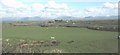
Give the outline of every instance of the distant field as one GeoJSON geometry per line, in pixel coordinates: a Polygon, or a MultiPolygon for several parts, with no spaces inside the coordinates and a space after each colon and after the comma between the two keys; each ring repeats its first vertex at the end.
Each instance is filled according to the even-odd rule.
{"type": "Polygon", "coordinates": [[[25,52],[29,52],[44,53],[48,53],[52,51],[55,52],[55,51],[59,52],[58,50],[60,50],[60,52],[66,53],[117,53],[118,49],[118,39],[114,37],[118,35],[118,33],[117,32],[101,31],[91,30],[84,28],[77,28],[71,27],[73,28],[65,27],[47,27],[31,26],[11,26],[7,24],[3,24],[3,32],[2,36],[3,40],[3,48],[4,52],[21,52],[21,50],[25,52]],[[40,46],[35,46],[29,47],[29,50],[28,48],[20,49],[17,44],[21,43],[20,42],[20,40],[25,40],[28,44],[32,43],[32,41],[49,41],[47,42],[53,41],[49,38],[51,37],[55,37],[56,40],[60,42],[58,45],[46,46],[48,47],[40,46]]]}

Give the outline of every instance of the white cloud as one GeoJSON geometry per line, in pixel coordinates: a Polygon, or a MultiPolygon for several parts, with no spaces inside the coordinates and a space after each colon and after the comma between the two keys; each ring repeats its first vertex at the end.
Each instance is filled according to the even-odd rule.
{"type": "Polygon", "coordinates": [[[15,0],[2,0],[1,2],[8,7],[14,8],[18,8],[25,7],[25,5],[21,2],[19,2],[15,0]]]}
{"type": "Polygon", "coordinates": [[[46,7],[52,8],[55,9],[68,9],[68,6],[66,4],[62,3],[63,4],[58,4],[54,1],[49,1],[47,5],[46,3],[46,7]]]}
{"type": "Polygon", "coordinates": [[[114,9],[102,8],[88,8],[86,9],[85,10],[85,15],[88,16],[109,16],[107,15],[111,16],[115,16],[114,15],[116,16],[118,14],[117,11],[119,10],[114,9]]]}
{"type": "Polygon", "coordinates": [[[86,16],[96,16],[102,13],[103,13],[104,10],[99,9],[95,8],[89,8],[85,9],[85,12],[86,16]]]}
{"type": "Polygon", "coordinates": [[[68,4],[62,3],[59,4],[54,1],[50,1],[46,4],[35,3],[31,5],[33,6],[28,6],[25,4],[21,2],[19,2],[15,0],[8,1],[6,0],[2,0],[2,3],[7,7],[4,9],[7,9],[3,12],[0,13],[5,13],[1,16],[4,17],[2,16],[7,17],[11,17],[9,16],[14,17],[20,17],[24,16],[22,17],[27,16],[31,17],[34,16],[49,17],[66,16],[80,16],[80,13],[77,11],[71,9],[66,5],[68,4]]]}
{"type": "Polygon", "coordinates": [[[106,8],[117,9],[118,8],[118,4],[117,3],[113,3],[107,2],[105,3],[104,4],[105,9],[106,8]]]}
{"type": "Polygon", "coordinates": [[[63,15],[63,11],[64,12],[64,16],[65,15],[68,15],[66,14],[65,13],[68,13],[65,11],[69,9],[70,8],[66,5],[68,4],[61,3],[63,4],[59,4],[54,1],[50,1],[46,4],[33,4],[32,7],[34,11],[35,14],[39,14],[39,16],[46,17],[47,16],[48,17],[52,17],[59,16],[63,15]]]}
{"type": "Polygon", "coordinates": [[[119,0],[75,0],[78,2],[109,2],[107,1],[112,2],[119,2],[119,0]]]}
{"type": "Polygon", "coordinates": [[[117,16],[118,15],[118,11],[117,7],[118,9],[118,4],[117,3],[113,3],[107,2],[103,4],[103,7],[97,7],[99,8],[94,7],[83,9],[85,10],[84,14],[85,13],[84,15],[89,16],[109,16],[107,15],[111,16],[115,16],[113,15],[117,16]]]}
{"type": "MultiPolygon", "coordinates": [[[[4,17],[19,17],[24,16],[22,17],[30,15],[28,14],[31,13],[31,7],[30,7],[23,3],[16,0],[1,0],[0,2],[2,5],[0,5],[1,6],[5,5],[4,6],[4,7],[1,8],[5,10],[3,11],[5,14],[1,16],[4,17]]],[[[0,12],[1,12],[1,11],[0,10],[0,12]]]]}
{"type": "Polygon", "coordinates": [[[53,1],[47,1],[49,2],[45,4],[37,3],[33,3],[30,7],[30,4],[28,7],[28,5],[16,0],[1,0],[0,2],[2,2],[0,3],[4,5],[0,5],[0,17],[26,17],[24,16],[31,17],[35,16],[46,17],[51,17],[66,16],[80,17],[91,16],[102,16],[107,15],[105,16],[109,15],[109,16],[113,15],[117,15],[117,9],[115,8],[119,8],[118,7],[117,3],[108,3],[110,2],[104,3],[104,6],[102,7],[96,8],[94,7],[88,8],[84,10],[79,9],[77,10],[73,8],[71,10],[68,5],[64,3],[56,3],[56,2],[52,0],[53,1]]]}
{"type": "Polygon", "coordinates": [[[34,11],[40,11],[44,9],[44,5],[42,4],[33,4],[32,7],[34,11]]]}

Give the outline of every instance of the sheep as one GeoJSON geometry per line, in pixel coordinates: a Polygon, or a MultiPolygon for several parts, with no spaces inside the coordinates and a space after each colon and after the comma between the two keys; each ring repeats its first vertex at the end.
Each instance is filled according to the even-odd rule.
{"type": "Polygon", "coordinates": [[[8,39],[4,40],[8,42],[10,40],[8,39]]]}
{"type": "Polygon", "coordinates": [[[54,38],[56,37],[51,37],[52,40],[56,39],[54,38]]]}
{"type": "Polygon", "coordinates": [[[74,24],[76,23],[71,23],[74,24]]]}
{"type": "Polygon", "coordinates": [[[65,21],[68,23],[70,21],[65,21]]]}
{"type": "Polygon", "coordinates": [[[24,42],[26,40],[20,39],[20,42],[24,42]]]}

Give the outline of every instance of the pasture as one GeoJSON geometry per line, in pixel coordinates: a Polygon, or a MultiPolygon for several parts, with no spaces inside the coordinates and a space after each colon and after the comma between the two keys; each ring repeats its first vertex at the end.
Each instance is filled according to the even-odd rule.
{"type": "Polygon", "coordinates": [[[31,26],[10,26],[12,25],[5,23],[7,24],[3,24],[3,29],[1,30],[3,30],[2,34],[3,42],[3,52],[8,53],[25,53],[23,52],[28,53],[117,53],[118,51],[118,40],[115,36],[119,35],[118,34],[118,32],[101,31],[86,29],[88,28],[83,28],[67,27],[47,27],[31,26]],[[20,40],[24,40],[22,41],[27,43],[25,44],[32,44],[32,46],[26,47],[18,47],[20,42],[23,42],[20,40]],[[36,43],[40,45],[37,45],[33,44],[34,41],[46,41],[48,45],[45,46],[46,42],[45,44],[38,43],[36,43]],[[52,39],[51,41],[50,37],[55,37],[55,39],[58,43],[59,42],[56,46],[56,44],[51,44],[52,39]]]}

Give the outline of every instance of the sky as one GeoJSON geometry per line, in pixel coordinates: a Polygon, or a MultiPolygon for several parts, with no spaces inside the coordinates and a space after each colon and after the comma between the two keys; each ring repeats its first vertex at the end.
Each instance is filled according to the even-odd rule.
{"type": "Polygon", "coordinates": [[[36,17],[34,16],[43,17],[48,17],[53,18],[61,16],[66,16],[79,17],[96,16],[117,16],[118,14],[118,4],[119,0],[0,0],[0,18],[7,17],[36,17]]]}

